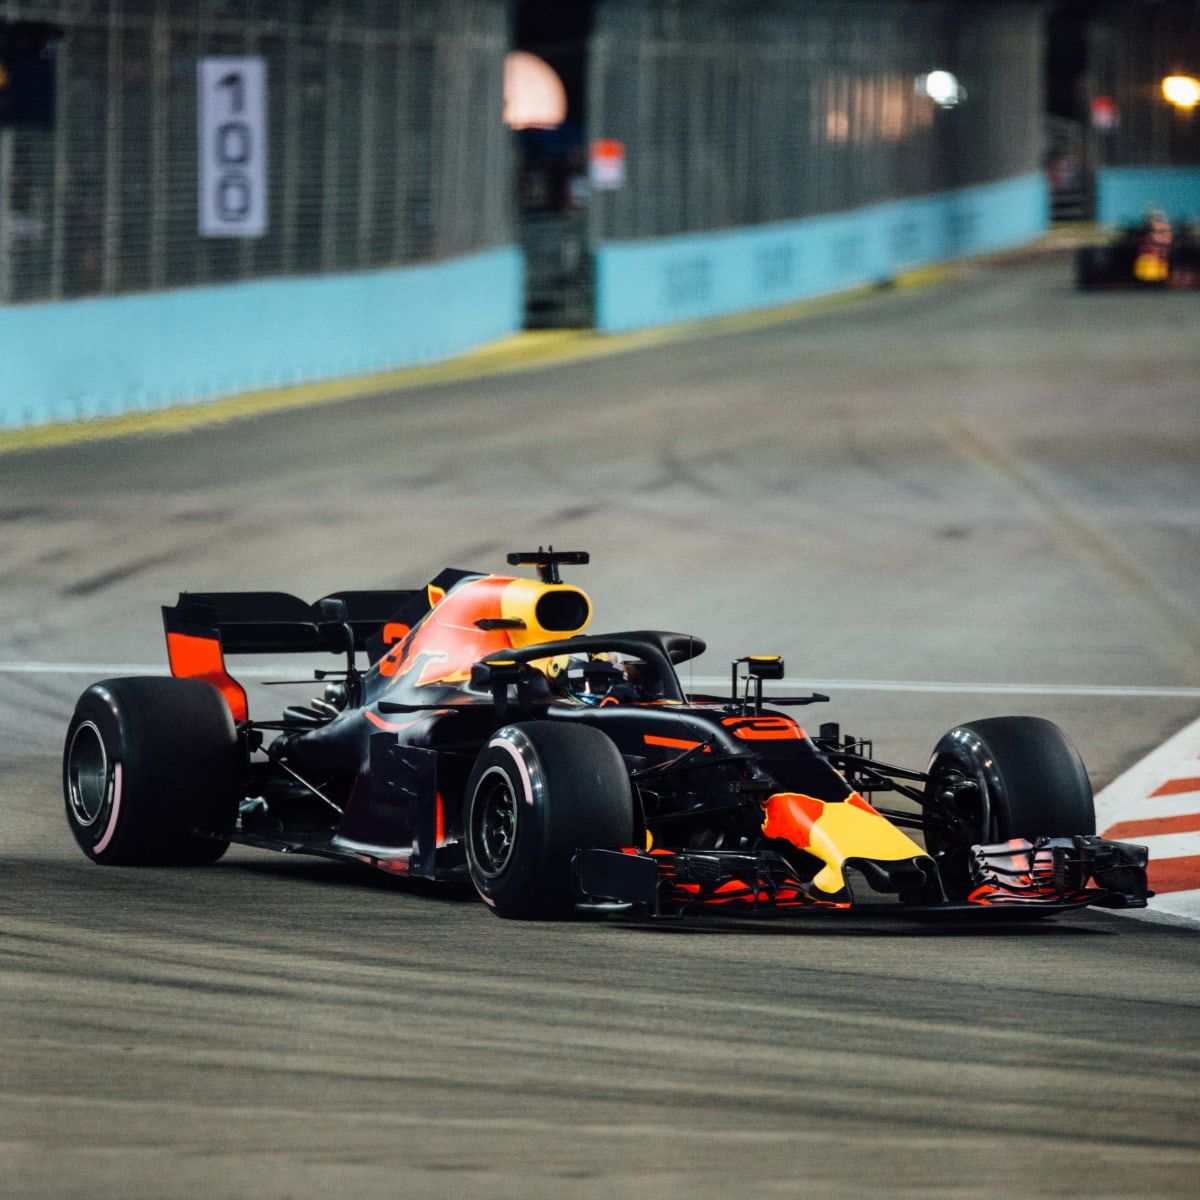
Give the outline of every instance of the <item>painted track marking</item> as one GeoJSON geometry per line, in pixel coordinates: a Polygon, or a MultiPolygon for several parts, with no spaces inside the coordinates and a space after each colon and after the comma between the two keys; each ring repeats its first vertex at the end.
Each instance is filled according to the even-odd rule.
{"type": "Polygon", "coordinates": [[[1132,600],[1151,613],[1155,620],[1146,622],[1147,629],[1161,631],[1155,650],[1164,667],[1200,669],[1200,629],[1194,609],[1139,564],[1124,544],[1116,540],[1055,491],[1024,458],[959,418],[948,418],[937,427],[947,443],[965,458],[1014,489],[1055,535],[1062,547],[1104,579],[1117,583],[1132,600]]]}
{"type": "MultiPolygon", "coordinates": [[[[1160,686],[1032,683],[992,683],[976,681],[913,681],[899,680],[786,678],[775,685],[782,689],[946,694],[951,695],[1027,695],[1165,699],[1200,699],[1200,688],[1160,686]]],[[[168,675],[164,663],[30,662],[0,662],[0,675],[13,674],[79,675],[97,678],[116,675],[168,675]]],[[[305,665],[293,663],[235,667],[234,674],[249,679],[285,679],[301,674],[307,669],[305,665]]],[[[728,694],[729,676],[696,676],[689,679],[685,674],[680,678],[686,688],[715,689],[717,695],[728,694]]],[[[770,702],[770,695],[764,695],[764,702],[770,702]]]]}
{"type": "Polygon", "coordinates": [[[1200,719],[1190,724],[1111,783],[1096,798],[1097,826],[1103,835],[1144,845],[1150,850],[1149,884],[1157,893],[1146,912],[1135,910],[1128,915],[1156,915],[1185,920],[1200,927],[1200,719]]]}

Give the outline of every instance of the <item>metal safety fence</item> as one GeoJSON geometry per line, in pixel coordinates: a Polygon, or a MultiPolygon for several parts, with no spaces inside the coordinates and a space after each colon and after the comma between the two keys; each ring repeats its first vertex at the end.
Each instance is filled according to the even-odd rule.
{"type": "Polygon", "coordinates": [[[752,4],[721,0],[601,0],[590,48],[589,121],[593,137],[613,138],[626,148],[626,184],[593,197],[592,241],[601,241],[710,230],[804,217],[1038,171],[1041,155],[1043,12],[1029,2],[932,3],[927,0],[759,0],[752,4]],[[933,70],[951,73],[966,91],[962,102],[943,107],[917,89],[920,78],[933,70]]]}
{"type": "Polygon", "coordinates": [[[509,40],[508,0],[0,0],[0,23],[47,22],[62,32],[48,43],[53,60],[53,120],[46,126],[0,126],[0,303],[90,296],[290,274],[375,268],[445,258],[513,241],[509,134],[502,121],[503,63],[509,40]],[[266,212],[261,237],[205,237],[199,233],[197,63],[209,56],[261,57],[266,71],[266,212]]]}

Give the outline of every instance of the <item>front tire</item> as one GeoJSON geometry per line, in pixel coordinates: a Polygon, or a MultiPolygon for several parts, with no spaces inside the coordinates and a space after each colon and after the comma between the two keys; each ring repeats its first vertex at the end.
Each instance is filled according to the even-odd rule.
{"type": "Polygon", "coordinates": [[[243,757],[232,716],[220,692],[204,682],[171,678],[135,677],[106,680],[92,685],[81,696],[68,729],[64,750],[63,780],[66,815],[76,841],[88,858],[105,865],[167,865],[212,863],[227,850],[241,797],[243,757]]]}
{"type": "Polygon", "coordinates": [[[1042,718],[1014,716],[978,720],[960,725],[943,736],[935,747],[928,770],[925,842],[932,855],[948,859],[971,845],[1044,837],[1087,835],[1095,833],[1095,815],[1091,783],[1077,750],[1058,726],[1042,718]],[[956,828],[949,830],[937,819],[948,814],[957,820],[956,828]]]}
{"type": "Polygon", "coordinates": [[[577,850],[585,848],[617,849],[632,844],[634,822],[632,793],[627,768],[614,743],[600,731],[589,726],[529,722],[502,727],[490,740],[477,760],[467,785],[463,814],[468,868],[476,890],[497,915],[510,918],[551,919],[570,914],[577,899],[571,864],[577,850]]]}

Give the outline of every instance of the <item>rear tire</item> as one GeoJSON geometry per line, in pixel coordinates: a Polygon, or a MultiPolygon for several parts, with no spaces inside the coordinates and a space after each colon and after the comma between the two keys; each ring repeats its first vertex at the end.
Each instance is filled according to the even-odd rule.
{"type": "Polygon", "coordinates": [[[570,914],[577,899],[571,863],[577,850],[587,848],[617,849],[632,844],[634,823],[632,792],[626,765],[612,741],[600,731],[589,726],[530,722],[506,726],[493,736],[477,759],[465,792],[464,831],[470,876],[479,894],[499,917],[550,920],[570,914]]]}
{"type": "Polygon", "coordinates": [[[1086,835],[1095,833],[1095,814],[1091,784],[1079,754],[1064,732],[1052,722],[1036,717],[1014,716],[979,720],[960,725],[943,736],[935,748],[927,771],[931,778],[925,789],[936,812],[936,797],[957,776],[975,782],[975,807],[960,812],[971,838],[955,838],[927,824],[926,841],[931,853],[945,852],[971,844],[1059,836],[1086,835]]]}
{"type": "Polygon", "coordinates": [[[90,686],[79,699],[67,733],[64,751],[63,783],[67,820],[78,843],[88,858],[105,865],[169,865],[214,863],[227,850],[241,798],[243,755],[229,708],[218,690],[200,681],[158,677],[109,679],[90,686]]]}

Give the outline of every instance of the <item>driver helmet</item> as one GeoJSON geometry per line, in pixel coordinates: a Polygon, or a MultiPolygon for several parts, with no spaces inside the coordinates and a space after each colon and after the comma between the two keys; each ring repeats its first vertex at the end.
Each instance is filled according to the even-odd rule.
{"type": "Polygon", "coordinates": [[[543,673],[554,696],[579,704],[597,707],[603,705],[644,699],[647,689],[638,669],[638,664],[624,661],[618,653],[600,652],[592,654],[579,654],[539,660],[531,664],[543,673]]]}
{"type": "Polygon", "coordinates": [[[1144,226],[1151,236],[1170,239],[1172,228],[1168,215],[1162,208],[1152,207],[1146,210],[1144,218],[1144,226]]]}

